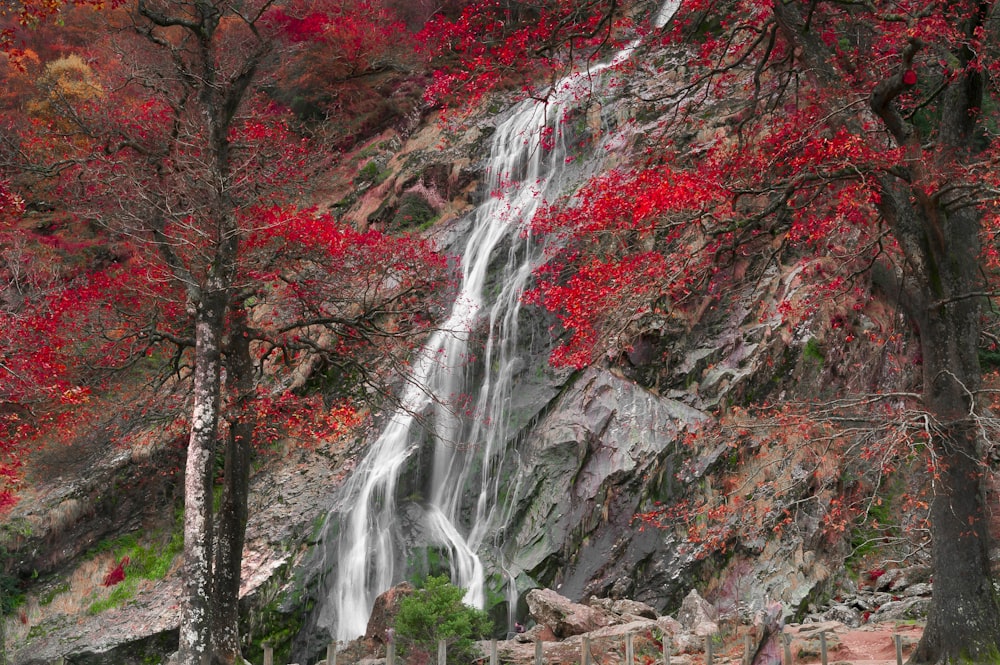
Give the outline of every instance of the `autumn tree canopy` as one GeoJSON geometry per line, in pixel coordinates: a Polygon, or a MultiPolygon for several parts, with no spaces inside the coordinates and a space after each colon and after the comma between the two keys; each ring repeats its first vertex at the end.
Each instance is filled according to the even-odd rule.
{"type": "MultiPolygon", "coordinates": [[[[931,517],[935,580],[931,613],[915,662],[993,662],[1000,651],[1000,615],[990,570],[983,482],[991,442],[979,354],[991,332],[996,285],[997,169],[996,107],[998,62],[995,4],[969,0],[898,0],[890,2],[683,0],[670,21],[652,37],[675,55],[661,67],[683,73],[655,100],[665,120],[646,153],[619,171],[592,179],[567,206],[554,206],[536,220],[534,232],[563,234],[563,242],[527,299],[554,312],[566,332],[552,362],[579,368],[623,347],[655,317],[692,316],[706,301],[777,263],[801,262],[817,275],[816,297],[846,297],[862,309],[874,293],[905,315],[919,349],[920,380],[904,407],[922,415],[932,473],[931,517]],[[697,143],[677,137],[708,129],[697,143]]],[[[297,206],[314,156],[288,110],[297,105],[315,117],[337,112],[339,90],[316,90],[315,71],[347,80],[381,71],[387,61],[400,62],[385,6],[364,3],[296,4],[144,1],[106,11],[115,28],[80,62],[68,50],[50,58],[24,52],[18,65],[36,72],[5,94],[24,113],[3,127],[4,335],[45,355],[33,367],[54,370],[38,377],[5,354],[0,370],[18,378],[2,412],[5,442],[24,439],[24,415],[47,430],[94,388],[93,363],[77,366],[49,336],[54,321],[100,335],[88,338],[102,365],[122,364],[157,345],[191,385],[186,528],[188,597],[181,662],[192,663],[209,650],[226,663],[238,656],[231,611],[211,599],[233,598],[229,580],[213,579],[213,553],[197,544],[212,541],[211,462],[217,441],[226,439],[235,523],[253,417],[250,377],[273,352],[345,358],[362,343],[396,340],[426,323],[413,297],[430,287],[425,266],[442,267],[422,246],[347,229],[297,206]],[[95,229],[109,248],[98,264],[59,273],[25,272],[23,202],[70,202],[65,222],[95,229]],[[292,50],[305,59],[281,64],[292,50]]],[[[445,61],[428,93],[439,105],[477,99],[498,85],[513,85],[540,99],[558,72],[587,63],[645,29],[651,3],[479,0],[449,4],[419,36],[424,49],[445,61]]],[[[793,329],[812,313],[787,301],[778,307],[793,329]]],[[[227,525],[229,555],[238,550],[239,527],[227,525]]]]}
{"type": "Polygon", "coordinates": [[[446,264],[425,242],[347,226],[309,206],[309,180],[336,162],[336,152],[302,132],[299,120],[275,93],[274,82],[296,67],[295,58],[326,48],[329,55],[351,52],[345,65],[329,69],[326,90],[376,67],[393,43],[376,37],[395,24],[386,13],[366,3],[313,3],[306,8],[266,1],[247,4],[144,0],[100,11],[104,24],[79,54],[70,49],[49,60],[14,63],[37,68],[38,75],[7,101],[0,154],[6,183],[3,223],[5,372],[17,379],[5,383],[1,453],[10,456],[21,442],[55,436],[68,420],[110,404],[103,396],[142,385],[134,376],[146,377],[150,401],[169,394],[189,434],[185,478],[185,592],[178,663],[240,661],[238,600],[252,444],[287,432],[307,437],[329,436],[357,422],[355,397],[380,389],[393,367],[407,357],[414,338],[432,324],[426,300],[444,279],[446,264]],[[319,372],[342,400],[332,407],[308,387],[319,372]],[[223,459],[221,508],[213,509],[217,458],[223,459]],[[44,258],[58,259],[49,275],[44,258]]]}
{"type": "MultiPolygon", "coordinates": [[[[915,662],[989,661],[999,650],[1000,621],[987,552],[989,539],[982,486],[993,435],[983,418],[992,401],[982,385],[979,354],[985,343],[995,287],[996,167],[996,10],[992,3],[927,1],[858,5],[834,2],[683,2],[660,38],[675,49],[688,74],[657,100],[668,112],[660,140],[634,167],[592,180],[568,209],[554,208],[535,223],[537,231],[565,233],[568,243],[529,298],[558,314],[569,336],[553,355],[553,362],[580,367],[606,351],[608,342],[624,344],[642,329],[642,320],[698,309],[705,297],[719,299],[728,288],[777,262],[800,262],[814,271],[815,299],[835,296],[860,309],[872,291],[896,306],[912,325],[920,351],[920,398],[908,405],[928,419],[934,474],[930,513],[935,577],[931,614],[915,662]],[[699,145],[675,141],[677,127],[704,129],[707,117],[715,125],[699,145]]],[[[783,312],[792,328],[808,319],[814,309],[788,304],[783,312]]]]}

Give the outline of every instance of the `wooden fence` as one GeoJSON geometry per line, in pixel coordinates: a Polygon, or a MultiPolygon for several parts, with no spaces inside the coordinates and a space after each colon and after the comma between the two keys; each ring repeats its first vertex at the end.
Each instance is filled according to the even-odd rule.
{"type": "MultiPolygon", "coordinates": [[[[624,636],[624,656],[623,665],[636,665],[634,642],[634,634],[629,633],[624,636]]],[[[716,636],[709,636],[704,639],[704,648],[705,665],[713,665],[715,658],[716,636]]],[[[593,665],[591,638],[584,634],[581,645],[581,665],[593,665]]],[[[742,665],[750,665],[756,648],[750,636],[744,635],[742,665]]],[[[791,637],[783,632],[783,665],[794,665],[791,647],[791,637]]],[[[662,642],[661,659],[662,665],[671,665],[671,657],[672,649],[670,637],[665,635],[662,642]]],[[[498,642],[494,639],[490,644],[488,657],[483,661],[491,665],[500,665],[498,654],[498,642]]],[[[545,665],[543,642],[539,640],[534,640],[534,665],[545,665]]],[[[828,665],[828,646],[825,632],[819,632],[821,665],[828,665]]],[[[336,644],[329,644],[324,665],[338,665],[338,654],[336,644]]],[[[441,640],[438,645],[437,658],[437,665],[447,665],[447,641],[441,640]]],[[[897,665],[903,665],[902,637],[895,633],[894,638],[897,665]]],[[[386,665],[403,665],[397,662],[394,643],[390,642],[387,649],[386,665]]],[[[269,645],[264,645],[264,658],[263,665],[274,665],[273,650],[269,645]]]]}

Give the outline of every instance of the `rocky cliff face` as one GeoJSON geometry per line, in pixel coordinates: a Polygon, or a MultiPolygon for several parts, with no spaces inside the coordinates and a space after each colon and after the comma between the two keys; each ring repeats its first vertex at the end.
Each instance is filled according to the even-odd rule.
{"type": "MultiPolygon", "coordinates": [[[[770,600],[781,600],[788,614],[803,615],[840,586],[849,537],[830,541],[819,528],[833,496],[805,483],[772,509],[797,505],[792,527],[721,552],[699,549],[687,542],[685,529],[644,527],[634,516],[660,504],[705,502],[722,494],[718,475],[738,476],[740,464],[729,441],[689,438],[734,408],[768,400],[824,395],[859,382],[869,386],[896,381],[904,371],[879,350],[840,350],[839,340],[819,334],[823,318],[841,314],[819,307],[814,326],[790,331],[775,310],[778,299],[794,299],[803,278],[798,263],[775,263],[685,319],[644,320],[620,353],[580,372],[556,372],[547,365],[552,321],[532,309],[523,311],[525,335],[512,402],[511,452],[498,472],[505,478],[502,517],[480,554],[497,589],[507,582],[518,592],[498,604],[497,615],[522,615],[527,591],[547,586],[578,602],[593,596],[640,601],[662,612],[675,610],[692,587],[702,588],[717,607],[748,617],[770,600]]],[[[40,524],[62,510],[67,523],[50,530],[8,527],[6,572],[19,578],[30,599],[6,621],[14,665],[40,664],[70,654],[75,662],[137,662],[170,649],[178,594],[175,576],[141,586],[133,600],[109,611],[87,614],[85,602],[61,612],[65,593],[97,600],[110,592],[94,581],[112,561],[95,544],[139,525],[134,519],[107,520],[106,493],[82,489],[72,497],[22,502],[8,524],[40,524]],[[90,586],[74,581],[89,564],[90,586]]],[[[348,446],[325,444],[270,460],[256,475],[244,567],[249,655],[266,639],[302,661],[316,658],[330,636],[318,628],[314,609],[322,604],[332,564],[314,546],[337,491],[365,446],[360,439],[348,446]]],[[[488,193],[476,190],[482,176],[482,145],[497,123],[493,117],[479,117],[439,151],[443,131],[431,116],[380,135],[348,157],[324,193],[323,204],[355,224],[428,233],[446,250],[460,248],[469,224],[466,213],[488,193]]],[[[675,74],[638,69],[615,94],[577,115],[572,132],[580,139],[608,148],[600,162],[582,159],[578,177],[608,165],[646,140],[644,131],[657,123],[635,99],[651,94],[675,74]]],[[[778,451],[770,461],[774,482],[797,483],[808,469],[802,458],[778,451]]],[[[131,516],[164,509],[171,501],[150,502],[147,489],[135,487],[115,501],[131,516]]],[[[888,316],[877,304],[852,315],[857,326],[873,325],[888,316]]],[[[398,490],[403,500],[423,484],[417,462],[398,490]]],[[[424,554],[409,573],[417,577],[447,565],[424,554]]],[[[98,484],[135,472],[128,454],[98,484]]],[[[84,482],[56,480],[48,486],[86,487],[84,482]]],[[[698,135],[680,138],[696,144],[698,135]]]]}

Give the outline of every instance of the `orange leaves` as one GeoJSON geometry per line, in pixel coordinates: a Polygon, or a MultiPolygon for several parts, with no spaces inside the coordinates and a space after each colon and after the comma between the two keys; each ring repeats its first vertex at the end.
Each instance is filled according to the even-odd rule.
{"type": "Polygon", "coordinates": [[[351,405],[343,402],[328,407],[324,405],[322,396],[317,395],[302,397],[286,391],[278,395],[259,394],[254,403],[257,426],[254,435],[255,445],[259,448],[269,446],[284,438],[291,438],[300,444],[311,445],[345,436],[365,422],[363,414],[351,405]]]}

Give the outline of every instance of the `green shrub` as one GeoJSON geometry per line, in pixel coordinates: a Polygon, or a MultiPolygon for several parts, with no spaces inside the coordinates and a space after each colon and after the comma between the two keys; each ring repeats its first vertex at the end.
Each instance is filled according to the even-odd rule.
{"type": "Polygon", "coordinates": [[[435,653],[440,639],[448,644],[448,662],[470,662],[474,660],[473,641],[485,638],[492,630],[493,626],[487,612],[463,604],[464,590],[450,583],[444,575],[427,577],[422,587],[401,601],[394,627],[401,654],[410,662],[427,662],[431,654],[435,653]]]}

